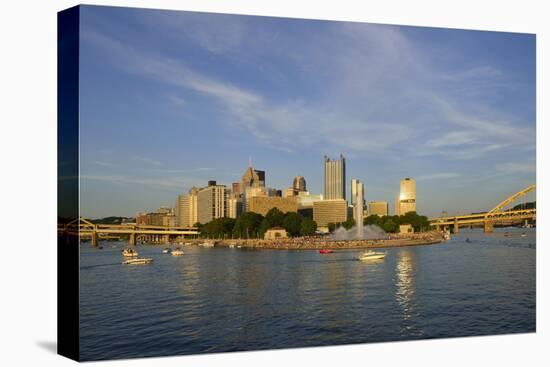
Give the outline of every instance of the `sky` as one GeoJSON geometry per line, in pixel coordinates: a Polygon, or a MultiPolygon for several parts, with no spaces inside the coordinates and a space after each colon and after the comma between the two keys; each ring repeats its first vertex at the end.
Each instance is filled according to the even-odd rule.
{"type": "Polygon", "coordinates": [[[511,33],[312,20],[107,7],[83,6],[81,10],[80,87],[80,134],[81,215],[92,218],[114,215],[134,216],[137,211],[152,211],[162,205],[174,206],[177,196],[212,180],[228,185],[240,179],[250,160],[256,169],[266,170],[267,187],[288,188],[297,174],[305,177],[310,193],[323,193],[323,156],[347,158],[347,198],[352,177],[365,183],[365,201],[382,200],[393,206],[402,177],[411,177],[417,180],[417,212],[428,216],[489,210],[512,194],[535,182],[536,35],[511,33]]]}

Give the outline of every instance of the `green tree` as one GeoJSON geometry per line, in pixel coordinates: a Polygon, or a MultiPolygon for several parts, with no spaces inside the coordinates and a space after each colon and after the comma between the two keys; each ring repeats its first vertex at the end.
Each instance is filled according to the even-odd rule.
{"type": "Polygon", "coordinates": [[[289,212],[284,215],[283,223],[282,224],[286,231],[292,236],[296,236],[300,235],[301,229],[301,225],[303,220],[302,216],[297,213],[293,212],[289,212]]]}
{"type": "Polygon", "coordinates": [[[301,222],[300,231],[301,236],[306,236],[315,234],[315,233],[317,229],[317,223],[313,220],[309,218],[303,218],[301,222]]]}
{"type": "Polygon", "coordinates": [[[355,224],[356,223],[354,219],[353,218],[349,218],[344,222],[342,224],[343,227],[347,230],[351,229],[355,224]]]}
{"type": "Polygon", "coordinates": [[[277,208],[275,207],[274,207],[267,212],[264,220],[266,221],[268,226],[269,226],[268,229],[271,228],[283,225],[283,221],[285,216],[283,212],[277,208]]]}
{"type": "Polygon", "coordinates": [[[413,227],[415,232],[425,231],[430,229],[430,224],[428,218],[425,216],[418,215],[416,212],[409,212],[399,217],[399,224],[409,224],[413,227]]]}
{"type": "Polygon", "coordinates": [[[258,235],[263,238],[265,232],[271,228],[278,227],[283,225],[284,216],[285,216],[283,212],[274,206],[273,208],[268,211],[261,224],[258,230],[258,235]]]}
{"type": "Polygon", "coordinates": [[[250,238],[257,237],[260,226],[263,220],[263,216],[257,213],[251,212],[246,212],[240,216],[235,223],[233,231],[234,236],[238,238],[250,238]]]}
{"type": "Polygon", "coordinates": [[[399,225],[391,218],[386,218],[388,219],[384,221],[383,226],[384,231],[390,233],[394,233],[398,231],[399,225]]]}
{"type": "Polygon", "coordinates": [[[334,231],[336,228],[337,227],[335,223],[328,223],[328,226],[327,224],[329,232],[334,232],[334,231]]]}

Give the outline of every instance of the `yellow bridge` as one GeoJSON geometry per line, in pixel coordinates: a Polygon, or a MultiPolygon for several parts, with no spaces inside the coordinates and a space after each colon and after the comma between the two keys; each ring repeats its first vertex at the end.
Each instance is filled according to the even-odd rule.
{"type": "Polygon", "coordinates": [[[495,224],[508,224],[519,223],[527,221],[536,221],[536,209],[508,210],[503,209],[519,198],[536,189],[536,185],[534,184],[511,196],[499,204],[488,212],[475,214],[456,216],[451,216],[432,218],[429,219],[431,225],[438,230],[445,229],[452,227],[455,234],[458,233],[460,226],[483,226],[485,232],[488,233],[492,232],[495,224]]]}
{"type": "Polygon", "coordinates": [[[121,225],[111,224],[95,224],[83,218],[79,218],[59,227],[58,228],[58,233],[64,235],[72,235],[87,238],[91,238],[92,246],[97,246],[98,239],[114,236],[129,235],[129,245],[136,245],[137,237],[142,236],[155,237],[161,240],[161,242],[168,243],[171,236],[178,236],[182,237],[188,235],[196,235],[199,233],[197,228],[193,227],[175,227],[144,225],[138,225],[135,223],[119,224],[121,225]]]}

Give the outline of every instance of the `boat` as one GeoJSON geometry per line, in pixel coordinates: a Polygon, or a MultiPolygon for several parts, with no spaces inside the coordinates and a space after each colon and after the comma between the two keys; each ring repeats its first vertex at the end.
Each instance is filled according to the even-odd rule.
{"type": "Polygon", "coordinates": [[[136,257],[138,256],[138,252],[135,249],[131,248],[126,248],[122,251],[122,255],[125,257],[136,257]]]}
{"type": "Polygon", "coordinates": [[[146,264],[151,263],[153,260],[150,258],[134,258],[136,259],[132,259],[126,260],[122,263],[128,265],[133,265],[146,264]]]}
{"type": "Polygon", "coordinates": [[[322,254],[330,254],[334,253],[334,251],[329,249],[323,249],[319,250],[319,253],[322,254]]]}
{"type": "Polygon", "coordinates": [[[169,254],[167,253],[171,253],[171,249],[170,248],[167,248],[163,249],[162,253],[169,254]]]}
{"type": "Polygon", "coordinates": [[[175,248],[177,249],[171,251],[172,256],[179,256],[184,254],[183,250],[182,250],[178,248],[175,248]]]}
{"type": "Polygon", "coordinates": [[[382,259],[385,257],[386,253],[384,252],[378,252],[370,251],[371,250],[364,252],[358,256],[360,257],[356,258],[361,261],[377,260],[382,259]]]}
{"type": "Polygon", "coordinates": [[[526,233],[523,233],[519,236],[524,237],[528,236],[527,235],[526,233]]]}

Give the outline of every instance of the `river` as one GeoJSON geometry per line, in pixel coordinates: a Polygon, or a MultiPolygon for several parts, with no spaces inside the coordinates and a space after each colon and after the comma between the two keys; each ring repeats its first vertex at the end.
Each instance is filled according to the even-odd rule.
{"type": "Polygon", "coordinates": [[[387,257],[382,261],[367,264],[354,259],[360,251],[344,250],[323,256],[316,251],[246,250],[234,248],[205,248],[190,246],[184,248],[185,255],[177,257],[162,253],[163,246],[138,245],[139,256],[154,258],[153,263],[146,265],[122,265],[121,249],[127,245],[123,242],[101,242],[103,249],[91,248],[89,243],[81,244],[80,305],[81,360],[93,360],[343,344],[497,334],[535,332],[536,323],[536,238],[534,229],[496,229],[494,234],[485,235],[479,230],[463,230],[446,243],[437,245],[387,249],[387,257]]]}

